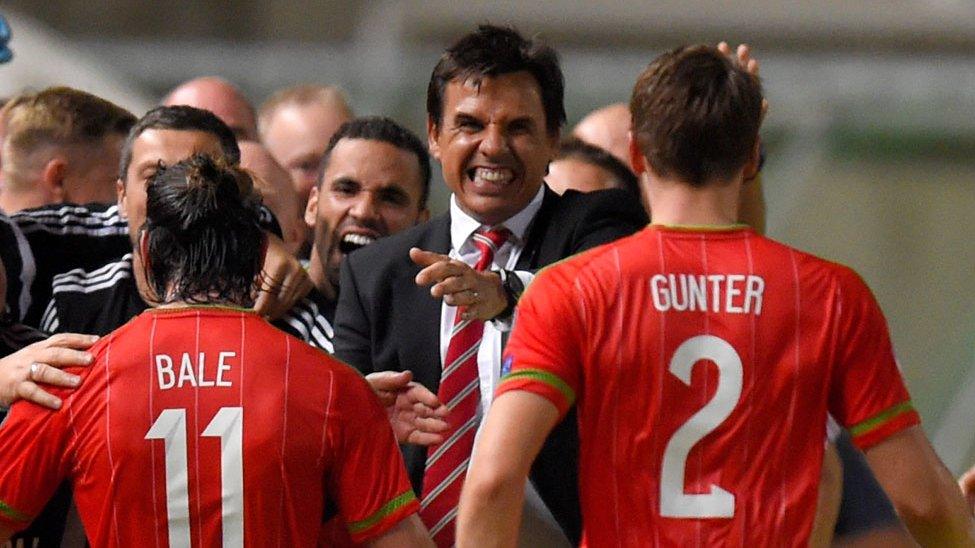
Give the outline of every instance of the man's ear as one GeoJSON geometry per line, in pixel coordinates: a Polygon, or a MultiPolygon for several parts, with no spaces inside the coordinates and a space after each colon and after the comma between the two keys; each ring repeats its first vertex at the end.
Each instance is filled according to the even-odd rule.
{"type": "Polygon", "coordinates": [[[638,177],[647,171],[647,162],[639,145],[631,131],[629,134],[629,153],[630,167],[638,177]]]}
{"type": "Polygon", "coordinates": [[[748,161],[743,168],[743,179],[746,183],[754,179],[759,173],[761,166],[761,139],[758,138],[748,161]]]}
{"type": "Polygon", "coordinates": [[[424,208],[418,213],[417,220],[415,224],[420,224],[424,223],[428,221],[430,217],[430,211],[428,208],[424,208]]]}
{"type": "MultiPolygon", "coordinates": [[[[547,134],[547,143],[549,150],[549,164],[557,158],[559,154],[561,146],[561,131],[557,128],[555,131],[547,134]]],[[[549,166],[546,166],[546,176],[549,172],[549,166]]]]}
{"type": "Polygon", "coordinates": [[[62,158],[56,156],[47,162],[41,172],[41,181],[44,187],[53,198],[55,203],[63,202],[65,198],[65,182],[67,171],[67,162],[62,158]]]}
{"type": "Polygon", "coordinates": [[[314,228],[316,224],[320,185],[325,183],[322,182],[317,186],[311,188],[308,201],[305,208],[303,220],[309,228],[314,228]]]}
{"type": "Polygon", "coordinates": [[[147,275],[146,278],[149,279],[148,273],[150,268],[150,257],[148,252],[149,238],[148,230],[140,230],[139,239],[139,252],[142,263],[147,275]]]}
{"type": "Polygon", "coordinates": [[[116,187],[117,203],[119,210],[120,215],[124,218],[128,217],[127,216],[126,211],[126,202],[125,183],[120,179],[116,179],[116,187]]]}
{"type": "Polygon", "coordinates": [[[438,141],[440,129],[437,123],[432,116],[428,115],[427,124],[428,147],[431,156],[440,161],[440,150],[438,141]]]}

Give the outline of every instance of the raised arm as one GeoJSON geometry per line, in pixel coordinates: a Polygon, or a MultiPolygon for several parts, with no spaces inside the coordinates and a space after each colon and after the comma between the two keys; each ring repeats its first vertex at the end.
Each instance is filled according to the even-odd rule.
{"type": "Polygon", "coordinates": [[[311,290],[313,285],[309,276],[296,257],[290,254],[282,240],[274,234],[267,234],[268,247],[261,273],[261,284],[260,291],[254,305],[254,309],[262,315],[273,320],[282,316],[298,301],[305,297],[311,290]]]}

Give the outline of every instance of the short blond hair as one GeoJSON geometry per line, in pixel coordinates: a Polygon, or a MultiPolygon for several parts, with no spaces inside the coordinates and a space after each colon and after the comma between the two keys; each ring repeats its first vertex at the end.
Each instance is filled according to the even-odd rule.
{"type": "Polygon", "coordinates": [[[335,86],[316,84],[303,84],[277,91],[262,104],[258,113],[258,130],[260,135],[264,136],[273,117],[279,108],[290,105],[302,105],[318,104],[325,108],[343,111],[349,119],[353,117],[353,113],[343,92],[335,86]]]}
{"type": "Polygon", "coordinates": [[[34,93],[25,93],[10,99],[0,110],[0,120],[5,126],[3,153],[4,171],[12,175],[14,180],[28,168],[33,156],[43,148],[101,144],[102,140],[109,135],[124,136],[136,122],[136,117],[125,109],[97,96],[68,87],[53,87],[34,93]]]}

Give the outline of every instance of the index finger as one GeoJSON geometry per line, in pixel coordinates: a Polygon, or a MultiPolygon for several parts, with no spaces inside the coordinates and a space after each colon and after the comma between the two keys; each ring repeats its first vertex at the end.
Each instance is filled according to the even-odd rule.
{"type": "Polygon", "coordinates": [[[441,282],[449,277],[462,276],[469,271],[474,272],[470,266],[455,260],[447,260],[445,261],[439,261],[429,266],[423,268],[415,277],[415,283],[419,285],[429,285],[441,282]]]}
{"type": "Polygon", "coordinates": [[[442,407],[447,408],[440,401],[437,395],[418,382],[410,382],[407,389],[407,393],[411,400],[422,404],[433,409],[436,409],[442,407]]]}
{"type": "Polygon", "coordinates": [[[412,247],[409,252],[410,259],[419,266],[426,267],[432,265],[438,262],[449,261],[450,257],[446,255],[420,249],[420,248],[412,247]]]}
{"type": "Polygon", "coordinates": [[[397,372],[391,371],[372,372],[364,377],[374,391],[379,391],[396,392],[408,387],[408,384],[412,377],[412,373],[408,371],[397,372]]]}
{"type": "Polygon", "coordinates": [[[747,67],[749,62],[751,58],[751,53],[749,44],[740,44],[736,51],[737,60],[742,67],[747,67]]]}
{"type": "Polygon", "coordinates": [[[96,335],[92,335],[75,333],[60,333],[52,336],[39,343],[47,347],[62,347],[83,350],[88,348],[94,344],[100,338],[96,335]]]}
{"type": "Polygon", "coordinates": [[[90,353],[65,347],[49,347],[37,353],[31,361],[45,363],[56,368],[61,368],[81,366],[86,366],[91,364],[93,357],[90,353]]]}

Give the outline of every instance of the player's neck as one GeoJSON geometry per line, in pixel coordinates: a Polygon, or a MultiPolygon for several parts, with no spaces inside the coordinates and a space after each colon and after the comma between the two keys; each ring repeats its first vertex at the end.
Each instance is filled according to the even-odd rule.
{"type": "Polygon", "coordinates": [[[50,197],[45,193],[41,191],[26,191],[5,187],[2,193],[0,191],[0,210],[9,215],[23,210],[42,206],[47,204],[52,203],[50,197]]]}
{"type": "Polygon", "coordinates": [[[133,276],[140,296],[145,303],[149,306],[158,306],[157,298],[154,293],[150,288],[147,279],[145,270],[143,266],[140,253],[134,249],[133,252],[133,276]]]}
{"type": "Polygon", "coordinates": [[[249,311],[253,309],[241,305],[240,304],[227,301],[217,300],[210,302],[204,302],[177,300],[173,300],[155,306],[156,309],[172,309],[195,308],[226,309],[249,311]]]}
{"type": "Polygon", "coordinates": [[[694,187],[679,181],[656,178],[649,184],[649,199],[651,219],[654,224],[672,225],[724,226],[738,223],[738,211],[741,180],[724,183],[709,184],[703,187],[694,187]]]}
{"type": "Polygon", "coordinates": [[[253,302],[241,303],[219,296],[216,293],[196,295],[189,297],[178,296],[173,288],[168,288],[166,297],[154,307],[161,309],[186,308],[190,307],[197,308],[218,308],[248,310],[252,309],[253,302]]]}

